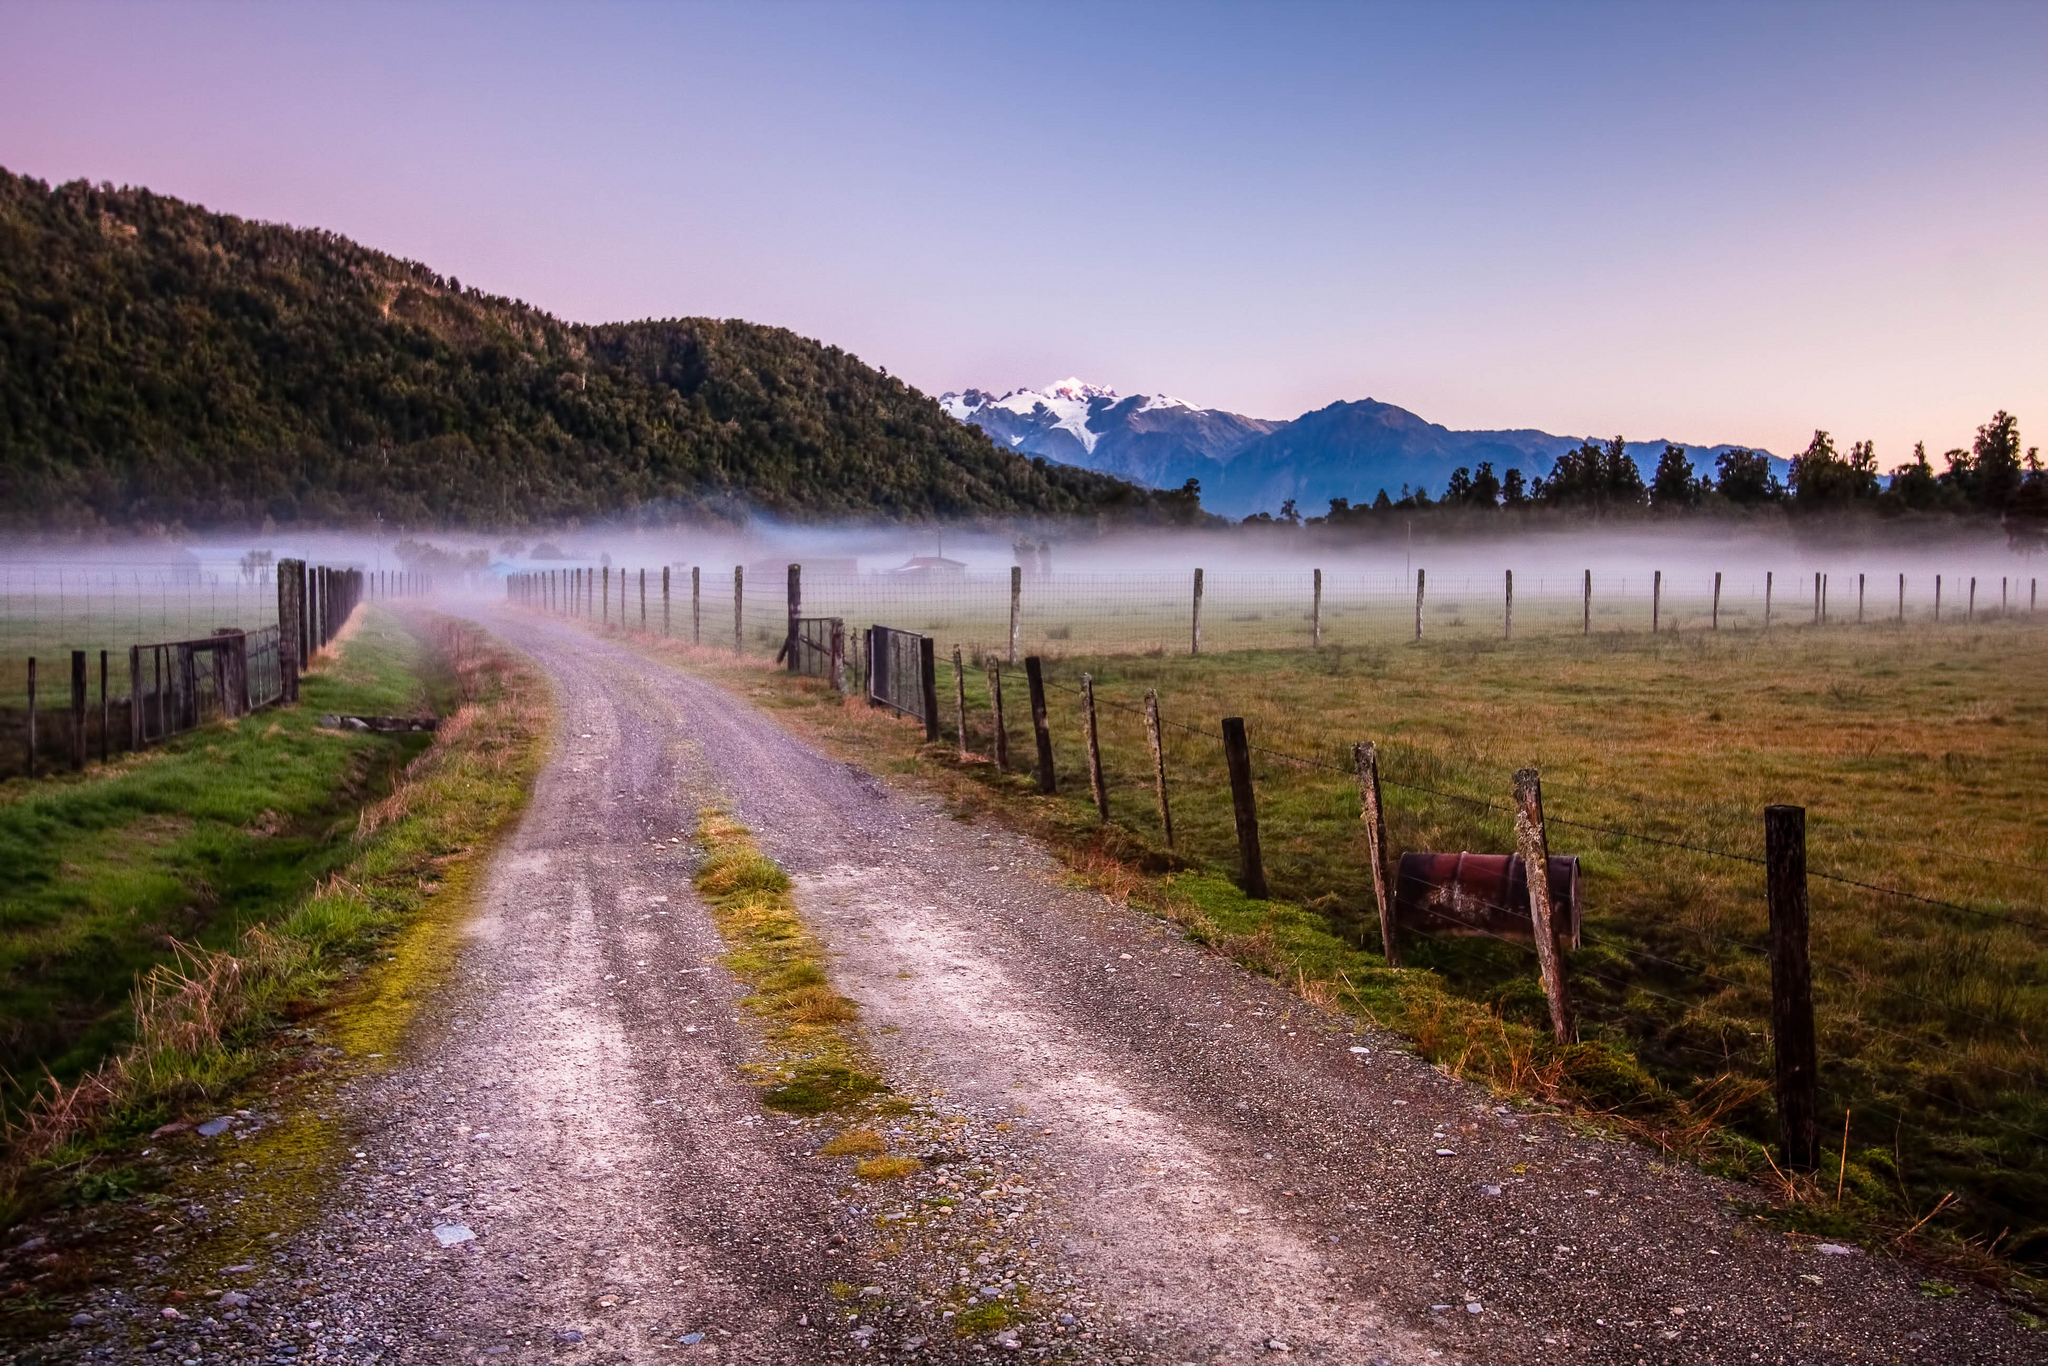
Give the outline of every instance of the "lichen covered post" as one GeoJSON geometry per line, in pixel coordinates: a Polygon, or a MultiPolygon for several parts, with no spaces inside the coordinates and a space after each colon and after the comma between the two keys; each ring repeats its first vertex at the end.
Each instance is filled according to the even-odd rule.
{"type": "Polygon", "coordinates": [[[1168,796],[1160,716],[1156,689],[1148,689],[1145,698],[1145,718],[1154,771],[1156,799],[1164,840],[1168,849],[1174,848],[1174,836],[1168,796]]]}
{"type": "Polygon", "coordinates": [[[1009,621],[1007,662],[1013,665],[1017,662],[1020,632],[1021,588],[1023,569],[1021,565],[1012,565],[1010,572],[1010,588],[1009,621]]]}
{"type": "Polygon", "coordinates": [[[1099,818],[1106,823],[1109,817],[1107,799],[1098,738],[1096,710],[1091,675],[1084,671],[1081,676],[1081,690],[1083,706],[1084,739],[1089,768],[1091,790],[1099,818]]]}
{"type": "Polygon", "coordinates": [[[1547,839],[1544,831],[1539,772],[1531,767],[1516,771],[1512,781],[1516,835],[1529,897],[1539,970],[1550,1013],[1554,1040],[1561,1045],[1571,1041],[1571,1011],[1567,985],[1555,935],[1549,886],[1547,839]]]}
{"type": "Polygon", "coordinates": [[[1241,884],[1246,897],[1259,900],[1269,899],[1269,892],[1263,868],[1249,750],[1244,721],[1240,716],[1222,719],[1222,732],[1233,803],[1233,810],[1240,851],[1241,884]]]}
{"type": "Polygon", "coordinates": [[[952,652],[952,660],[955,688],[957,743],[958,758],[965,763],[970,757],[968,734],[964,665],[962,648],[956,643],[952,652]]]}
{"type": "Polygon", "coordinates": [[[1199,655],[1201,651],[1201,615],[1204,585],[1204,570],[1198,567],[1193,572],[1191,654],[1199,655]]]}
{"type": "Polygon", "coordinates": [[[999,772],[1007,772],[1009,765],[1007,734],[1002,693],[1001,663],[991,660],[987,663],[987,678],[990,694],[993,758],[999,772]]]}
{"type": "Polygon", "coordinates": [[[1383,943],[1383,955],[1388,967],[1400,967],[1400,956],[1395,919],[1391,881],[1388,870],[1388,848],[1381,796],[1375,742],[1365,741],[1354,745],[1353,751],[1361,802],[1361,820],[1367,835],[1369,858],[1383,943]]]}
{"type": "Polygon", "coordinates": [[[1029,703],[1035,735],[1037,766],[1036,780],[1039,794],[1055,796],[1057,788],[1043,680],[1041,659],[1035,655],[1025,659],[1029,703]]]}

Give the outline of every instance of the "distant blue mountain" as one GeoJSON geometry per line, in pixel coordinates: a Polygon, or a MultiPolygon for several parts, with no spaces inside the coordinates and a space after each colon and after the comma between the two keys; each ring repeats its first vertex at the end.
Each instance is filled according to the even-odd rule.
{"type": "MultiPolygon", "coordinates": [[[[1159,488],[1179,487],[1187,478],[1200,479],[1205,509],[1231,517],[1274,511],[1291,498],[1304,515],[1321,514],[1333,497],[1367,504],[1382,490],[1397,500],[1406,486],[1439,495],[1455,469],[1491,462],[1497,476],[1519,469],[1527,479],[1547,475],[1558,456],[1593,438],[1554,435],[1536,430],[1454,431],[1394,405],[1370,399],[1337,403],[1286,422],[1250,418],[1161,396],[1125,396],[1071,379],[1037,390],[1015,390],[1000,396],[974,390],[941,396],[941,404],[958,419],[981,426],[1004,446],[1159,488]]],[[[1670,442],[1683,448],[1700,473],[1712,473],[1717,456],[1737,446],[1670,442]]],[[[1648,482],[1667,441],[1629,441],[1629,449],[1648,482]]],[[[1782,478],[1788,464],[1771,457],[1782,478]]]]}

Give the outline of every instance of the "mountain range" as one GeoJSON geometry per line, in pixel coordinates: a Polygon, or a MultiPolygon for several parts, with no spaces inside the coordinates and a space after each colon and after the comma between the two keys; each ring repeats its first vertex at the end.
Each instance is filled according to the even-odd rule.
{"type": "MultiPolygon", "coordinates": [[[[957,420],[982,428],[1001,446],[1157,488],[1178,488],[1189,478],[1200,481],[1204,509],[1232,517],[1279,509],[1291,499],[1305,516],[1322,512],[1332,498],[1370,503],[1382,489],[1397,499],[1407,487],[1440,493],[1454,470],[1491,462],[1497,476],[1517,469],[1527,478],[1547,475],[1558,457],[1591,437],[1554,435],[1534,429],[1461,431],[1445,428],[1401,407],[1373,399],[1336,402],[1288,421],[1254,418],[1161,395],[1130,395],[1070,378],[1036,389],[1016,389],[1000,395],[973,389],[941,395],[939,404],[957,420]]],[[[1628,443],[1647,482],[1666,444],[1679,445],[1703,474],[1732,446],[1658,440],[1628,443]]],[[[1773,457],[1781,476],[1786,465],[1773,457]]]]}

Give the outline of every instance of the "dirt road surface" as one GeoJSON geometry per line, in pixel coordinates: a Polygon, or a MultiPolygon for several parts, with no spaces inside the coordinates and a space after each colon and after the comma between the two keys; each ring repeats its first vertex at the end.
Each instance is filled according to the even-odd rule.
{"type": "MultiPolygon", "coordinates": [[[[1215,958],[1156,920],[1074,887],[1034,844],[820,754],[743,700],[558,623],[502,612],[485,622],[540,663],[559,691],[559,738],[532,805],[495,867],[452,991],[425,1017],[406,1058],[345,1096],[355,1153],[325,1219],[243,1274],[250,1303],[166,1327],[150,1360],[637,1361],[1022,1360],[1134,1363],[1309,1361],[1335,1363],[2041,1361],[2045,1343],[1979,1292],[1930,1298],[1913,1268],[1779,1234],[1730,1207],[1741,1191],[1446,1079],[1387,1036],[1313,1013],[1276,984],[1215,958]],[[915,1177],[871,1184],[816,1149],[841,1125],[765,1111],[742,1070],[760,1048],[690,881],[696,815],[708,803],[730,810],[795,877],[804,917],[829,946],[835,983],[860,1003],[868,1043],[904,1107],[885,1121],[891,1146],[926,1160],[915,1177]]],[[[68,1340],[95,1360],[121,1355],[89,1326],[68,1340]]]]}

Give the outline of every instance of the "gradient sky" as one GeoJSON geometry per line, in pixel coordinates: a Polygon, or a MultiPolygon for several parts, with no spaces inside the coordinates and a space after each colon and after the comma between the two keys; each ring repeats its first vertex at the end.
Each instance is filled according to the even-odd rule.
{"type": "Polygon", "coordinates": [[[1034,385],[1065,375],[1274,418],[1370,395],[1447,424],[1801,447],[1814,427],[1875,441],[1887,468],[1922,438],[1939,453],[2004,406],[2034,442],[2048,435],[2048,5],[1013,5],[985,4],[37,6],[0,6],[0,166],[39,177],[134,183],[246,216],[324,227],[580,321],[691,314],[748,317],[832,341],[926,390],[1034,385]]]}

